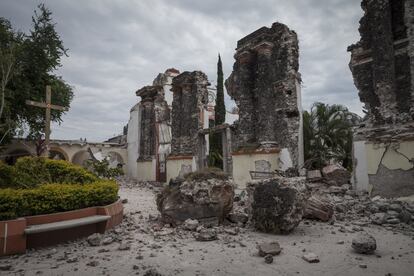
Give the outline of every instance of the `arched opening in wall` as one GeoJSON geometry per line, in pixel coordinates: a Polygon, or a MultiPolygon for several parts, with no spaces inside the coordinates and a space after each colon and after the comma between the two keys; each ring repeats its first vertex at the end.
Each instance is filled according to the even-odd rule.
{"type": "Polygon", "coordinates": [[[110,152],[108,153],[109,161],[109,166],[113,168],[117,167],[121,167],[122,168],[124,164],[124,161],[122,157],[119,153],[115,152],[110,152]]]}
{"type": "Polygon", "coordinates": [[[18,158],[26,156],[31,156],[31,154],[28,150],[22,149],[17,149],[10,152],[3,154],[1,154],[3,161],[9,165],[14,165],[16,162],[18,158]]]}
{"type": "Polygon", "coordinates": [[[82,150],[78,152],[72,157],[72,163],[83,166],[86,166],[86,161],[90,159],[91,159],[89,152],[86,151],[86,150],[82,150]]]}
{"type": "Polygon", "coordinates": [[[59,148],[56,148],[52,147],[49,151],[49,157],[50,159],[59,160],[63,160],[67,161],[69,160],[68,156],[66,152],[59,148]]]}

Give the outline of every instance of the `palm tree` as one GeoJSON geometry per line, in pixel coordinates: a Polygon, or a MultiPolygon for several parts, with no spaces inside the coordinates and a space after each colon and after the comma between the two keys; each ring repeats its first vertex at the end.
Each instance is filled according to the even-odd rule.
{"type": "Polygon", "coordinates": [[[351,169],[352,165],[352,127],[359,123],[361,119],[358,115],[351,112],[344,106],[340,105],[330,105],[317,102],[313,104],[310,112],[305,111],[303,115],[304,146],[305,156],[305,167],[309,169],[319,169],[326,165],[332,161],[338,162],[347,169],[351,169]]]}

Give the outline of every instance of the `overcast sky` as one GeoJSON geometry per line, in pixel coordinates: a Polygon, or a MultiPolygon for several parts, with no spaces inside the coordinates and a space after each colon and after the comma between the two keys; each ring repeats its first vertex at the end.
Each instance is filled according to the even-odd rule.
{"type": "MultiPolygon", "coordinates": [[[[225,79],[231,74],[237,40],[263,26],[268,26],[277,21],[285,24],[298,33],[300,52],[300,70],[303,79],[302,98],[304,108],[308,109],[314,101],[345,104],[351,111],[361,114],[361,107],[348,65],[350,57],[346,50],[347,46],[359,40],[358,22],[362,14],[359,0],[166,0],[58,0],[44,1],[22,0],[0,0],[0,16],[9,19],[15,28],[26,32],[30,29],[33,12],[38,3],[43,2],[51,9],[57,30],[69,51],[69,57],[63,59],[63,66],[58,72],[74,89],[75,96],[68,113],[63,116],[64,123],[52,126],[52,139],[77,139],[84,136],[90,141],[101,141],[122,132],[122,128],[128,121],[130,108],[139,100],[134,91],[143,86],[150,84],[157,74],[173,67],[183,71],[202,70],[207,74],[212,85],[216,85],[216,65],[218,52],[222,57],[225,79]]],[[[234,104],[227,98],[227,110],[234,104]]]]}

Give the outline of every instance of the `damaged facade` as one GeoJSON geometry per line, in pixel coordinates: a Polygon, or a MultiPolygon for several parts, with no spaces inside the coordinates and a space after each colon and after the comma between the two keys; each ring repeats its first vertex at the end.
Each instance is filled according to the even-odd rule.
{"type": "Polygon", "coordinates": [[[161,73],[153,80],[153,85],[143,87],[136,92],[137,96],[141,97],[141,101],[132,108],[130,114],[130,119],[128,125],[128,136],[127,140],[128,146],[128,175],[139,180],[146,181],[166,181],[166,157],[170,154],[171,136],[171,115],[172,92],[170,90],[173,77],[178,75],[180,71],[173,69],[167,69],[165,73],[161,73]]]}
{"type": "Polygon", "coordinates": [[[414,48],[414,2],[409,0],[383,0],[373,1],[363,0],[361,6],[364,11],[364,15],[360,21],[360,30],[361,40],[347,49],[351,52],[351,59],[350,66],[359,95],[367,112],[367,117],[364,125],[358,129],[354,138],[354,184],[357,189],[365,189],[370,190],[372,195],[380,195],[386,197],[408,196],[414,194],[414,48]]]}
{"type": "Polygon", "coordinates": [[[299,63],[299,47],[296,33],[283,24],[275,23],[270,28],[263,27],[238,41],[232,75],[225,81],[227,92],[235,101],[239,109],[239,119],[234,125],[233,154],[233,176],[236,181],[243,182],[250,179],[249,171],[260,171],[256,164],[267,163],[268,171],[285,170],[292,167],[298,169],[303,162],[302,119],[300,82],[299,63]]]}
{"type": "Polygon", "coordinates": [[[171,150],[171,154],[168,158],[167,167],[167,179],[173,178],[188,172],[194,171],[205,166],[206,156],[208,152],[208,135],[200,135],[199,131],[208,127],[208,113],[207,109],[208,99],[208,89],[209,83],[206,75],[200,71],[196,71],[190,72],[186,71],[175,77],[172,82],[173,101],[172,102],[172,116],[171,125],[172,131],[171,150]]]}

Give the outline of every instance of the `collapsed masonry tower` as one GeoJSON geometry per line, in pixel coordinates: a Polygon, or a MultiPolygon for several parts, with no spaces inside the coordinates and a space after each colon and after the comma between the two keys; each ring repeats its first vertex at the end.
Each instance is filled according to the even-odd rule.
{"type": "Polygon", "coordinates": [[[140,89],[136,93],[136,95],[141,97],[141,116],[140,135],[139,160],[151,160],[157,153],[157,135],[156,124],[165,121],[169,121],[169,110],[163,94],[163,86],[154,85],[152,86],[146,86],[140,89]]]}
{"type": "Polygon", "coordinates": [[[204,125],[204,114],[203,110],[208,102],[208,90],[207,88],[209,84],[207,77],[203,72],[199,71],[190,72],[186,71],[175,77],[172,82],[173,99],[172,104],[172,130],[171,155],[180,156],[195,156],[199,151],[199,130],[202,130],[204,125]]]}
{"type": "Polygon", "coordinates": [[[238,41],[235,56],[235,61],[232,73],[225,83],[228,93],[235,101],[239,109],[239,119],[236,123],[233,144],[236,151],[241,149],[254,147],[258,149],[275,148],[288,148],[293,167],[298,167],[302,155],[301,116],[300,84],[301,80],[299,71],[299,50],[297,34],[282,23],[273,23],[271,28],[263,27],[238,41]]]}
{"type": "Polygon", "coordinates": [[[354,79],[355,84],[359,91],[359,99],[363,102],[368,113],[368,123],[372,126],[407,122],[414,119],[414,17],[414,0],[363,0],[361,4],[364,14],[360,21],[359,31],[361,36],[360,41],[348,47],[351,54],[350,66],[354,79]]]}
{"type": "Polygon", "coordinates": [[[410,196],[414,194],[414,0],[362,0],[361,6],[365,13],[361,19],[359,30],[361,37],[360,41],[348,47],[351,54],[350,66],[360,99],[363,103],[367,112],[367,117],[365,121],[355,132],[353,144],[353,180],[354,188],[368,190],[372,196],[393,197],[410,196]]]}

